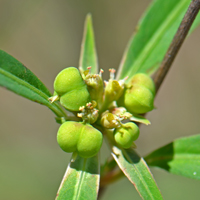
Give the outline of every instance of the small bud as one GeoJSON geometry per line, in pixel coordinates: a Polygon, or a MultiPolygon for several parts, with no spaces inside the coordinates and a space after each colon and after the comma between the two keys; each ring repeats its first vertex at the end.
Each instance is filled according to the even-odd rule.
{"type": "Polygon", "coordinates": [[[122,125],[119,124],[121,124],[120,121],[117,116],[113,114],[106,111],[106,112],[102,114],[101,123],[103,127],[110,129],[116,128],[122,125]]]}
{"type": "Polygon", "coordinates": [[[100,74],[94,74],[88,73],[91,71],[87,70],[86,69],[87,73],[83,74],[85,75],[84,79],[87,86],[87,88],[90,94],[91,98],[92,99],[96,101],[98,105],[97,106],[99,107],[101,105],[103,97],[103,89],[104,91],[103,85],[103,81],[102,76],[103,70],[101,69],[99,73],[100,74]]]}
{"type": "Polygon", "coordinates": [[[57,95],[53,96],[48,98],[48,99],[50,102],[51,103],[52,103],[59,100],[59,96],[57,95]]]}
{"type": "Polygon", "coordinates": [[[132,114],[128,112],[127,111],[124,107],[117,107],[113,109],[112,108],[111,113],[114,114],[122,120],[128,119],[132,117],[132,114]]]}
{"type": "Polygon", "coordinates": [[[85,83],[89,86],[95,89],[99,89],[103,86],[102,73],[103,72],[101,69],[99,74],[87,74],[85,77],[85,83]]]}
{"type": "Polygon", "coordinates": [[[105,99],[109,100],[108,101],[108,102],[117,101],[122,94],[123,93],[124,85],[122,84],[120,84],[120,82],[116,80],[111,80],[111,78],[107,84],[106,82],[105,93],[105,99]]]}
{"type": "Polygon", "coordinates": [[[105,82],[105,102],[109,103],[108,104],[114,101],[117,101],[123,93],[124,89],[124,87],[125,79],[117,81],[118,80],[114,80],[115,76],[115,69],[111,68],[113,69],[109,69],[110,73],[110,78],[108,82],[107,81],[103,81],[105,82]]]}
{"type": "Polygon", "coordinates": [[[88,123],[92,124],[95,123],[98,118],[99,114],[98,115],[98,111],[95,107],[97,106],[97,103],[94,101],[87,103],[86,106],[83,106],[78,109],[82,112],[80,113],[78,113],[77,116],[82,118],[84,123],[88,123]]]}

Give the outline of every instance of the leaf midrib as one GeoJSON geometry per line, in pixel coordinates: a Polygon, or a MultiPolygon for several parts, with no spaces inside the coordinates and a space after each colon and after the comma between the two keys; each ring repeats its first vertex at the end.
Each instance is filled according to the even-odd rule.
{"type": "Polygon", "coordinates": [[[165,156],[161,155],[156,157],[144,159],[149,163],[147,164],[151,164],[152,162],[159,161],[168,160],[172,160],[172,161],[176,159],[177,160],[184,160],[191,159],[196,161],[196,160],[200,162],[200,155],[194,154],[187,154],[189,153],[185,154],[182,153],[178,154],[173,155],[175,156],[171,155],[167,155],[165,156]]]}
{"type": "MultiPolygon", "coordinates": [[[[0,74],[1,74],[5,76],[18,84],[23,86],[29,89],[29,90],[34,92],[43,98],[48,102],[48,96],[37,88],[25,81],[20,79],[20,78],[10,73],[5,70],[4,71],[1,67],[0,69],[0,74]]],[[[58,116],[58,110],[60,114],[62,112],[63,114],[62,116],[66,116],[56,104],[54,102],[53,104],[47,105],[59,118],[60,116],[59,114],[58,116]]]]}
{"type": "Polygon", "coordinates": [[[47,101],[48,97],[45,93],[42,92],[38,89],[32,85],[27,82],[23,80],[22,80],[16,76],[10,73],[5,70],[4,71],[1,67],[0,69],[0,73],[11,79],[17,83],[18,84],[22,85],[26,87],[32,91],[33,91],[38,94],[42,97],[46,99],[47,101]]]}
{"type": "Polygon", "coordinates": [[[85,169],[86,164],[87,160],[88,159],[84,159],[83,165],[82,169],[80,173],[80,178],[79,178],[77,183],[76,186],[76,193],[75,200],[79,200],[80,199],[81,189],[80,189],[84,181],[83,181],[86,174],[85,169]]]}
{"type": "MultiPolygon", "coordinates": [[[[159,41],[158,39],[160,39],[161,35],[160,33],[162,33],[166,31],[170,24],[173,24],[174,19],[176,19],[177,15],[177,13],[181,12],[183,6],[184,7],[186,3],[187,5],[187,1],[182,1],[176,6],[175,7],[170,13],[173,13],[169,15],[168,16],[164,21],[167,23],[162,23],[162,25],[157,29],[156,34],[153,35],[149,40],[142,50],[140,52],[133,63],[129,68],[128,73],[127,72],[126,76],[131,76],[129,75],[133,74],[133,71],[137,72],[142,66],[143,63],[145,62],[149,55],[149,52],[156,46],[159,41]],[[132,68],[133,70],[129,70],[132,68]]],[[[128,52],[127,50],[125,57],[126,58],[123,58],[124,61],[120,67],[121,68],[125,63],[127,58],[128,52]]],[[[120,73],[119,76],[121,75],[120,73]]]]}
{"type": "Polygon", "coordinates": [[[153,200],[155,198],[153,197],[151,192],[148,186],[149,185],[147,185],[145,180],[141,174],[139,168],[138,170],[137,164],[135,164],[129,156],[125,150],[124,152],[123,152],[130,163],[132,163],[135,169],[139,175],[139,178],[142,182],[144,186],[150,195],[153,200]]]}

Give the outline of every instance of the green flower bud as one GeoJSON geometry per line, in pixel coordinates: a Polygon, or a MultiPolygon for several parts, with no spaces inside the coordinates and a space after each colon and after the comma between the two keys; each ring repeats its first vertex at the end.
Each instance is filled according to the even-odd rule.
{"type": "Polygon", "coordinates": [[[90,100],[90,95],[86,87],[86,86],[81,87],[83,88],[76,89],[68,92],[60,97],[60,101],[61,105],[65,107],[67,109],[73,111],[79,111],[79,109],[81,106],[85,106],[90,100]]]}
{"type": "Polygon", "coordinates": [[[68,67],[60,72],[56,77],[54,83],[54,89],[57,94],[61,96],[66,93],[72,90],[85,86],[85,84],[78,69],[74,67],[68,67]]]}
{"type": "Polygon", "coordinates": [[[110,129],[116,128],[120,126],[120,123],[118,117],[115,115],[106,111],[106,112],[102,114],[101,123],[103,127],[110,129]]]}
{"type": "Polygon", "coordinates": [[[151,77],[144,73],[137,73],[139,74],[135,74],[130,81],[128,85],[129,85],[131,86],[135,84],[143,86],[150,90],[153,94],[154,96],[155,94],[155,85],[152,79],[151,78],[151,77]]]}
{"type": "Polygon", "coordinates": [[[121,95],[122,95],[124,87],[123,82],[121,83],[122,82],[115,80],[111,80],[110,78],[109,82],[106,83],[105,92],[105,100],[106,98],[108,102],[110,102],[118,100],[121,95]]]}
{"type": "Polygon", "coordinates": [[[76,151],[80,133],[83,126],[81,123],[70,121],[66,121],[68,122],[63,123],[59,128],[57,135],[57,141],[62,150],[69,153],[72,152],[76,151]]]}
{"type": "Polygon", "coordinates": [[[86,158],[91,157],[97,154],[99,151],[102,145],[103,138],[102,133],[90,125],[86,124],[88,125],[84,125],[81,131],[81,132],[77,145],[77,151],[80,156],[86,158]]]}
{"type": "Polygon", "coordinates": [[[139,129],[137,125],[131,122],[125,124],[120,128],[115,129],[114,134],[114,139],[117,144],[121,147],[126,149],[131,147],[133,143],[133,141],[134,141],[139,137],[139,133],[140,133],[139,129]]]}
{"type": "Polygon", "coordinates": [[[99,73],[100,74],[92,74],[91,75],[90,70],[88,70],[84,71],[84,76],[85,74],[84,80],[87,86],[87,88],[90,94],[91,98],[97,102],[97,107],[101,106],[103,99],[104,88],[102,76],[103,70],[101,69],[99,73]]]}

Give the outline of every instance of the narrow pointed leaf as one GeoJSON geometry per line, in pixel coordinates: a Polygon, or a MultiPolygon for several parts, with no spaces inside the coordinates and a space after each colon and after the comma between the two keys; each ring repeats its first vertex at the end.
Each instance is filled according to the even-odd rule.
{"type": "Polygon", "coordinates": [[[133,115],[131,116],[133,117],[129,118],[132,122],[133,121],[145,124],[146,125],[147,125],[151,124],[149,120],[144,117],[140,115],[135,115],[137,114],[133,115]]]}
{"type": "Polygon", "coordinates": [[[2,50],[0,50],[0,86],[2,86],[9,90],[13,91],[15,93],[31,100],[38,103],[45,105],[51,109],[57,116],[65,116],[65,115],[59,106],[55,103],[51,104],[48,99],[51,95],[51,94],[42,82],[28,69],[21,63],[16,59],[2,50]]]}
{"type": "Polygon", "coordinates": [[[191,178],[200,180],[200,134],[188,137],[184,137],[176,140],[156,150],[145,157],[146,162],[151,166],[155,166],[166,170],[174,174],[185,176],[191,178]]]}
{"type": "MultiPolygon", "coordinates": [[[[130,41],[124,54],[122,59],[117,77],[119,79],[125,78],[127,75],[130,79],[136,72],[144,72],[150,75],[158,68],[178,28],[184,15],[186,12],[191,0],[154,0],[150,6],[144,14],[143,18],[141,19],[133,36],[130,41]]],[[[194,25],[192,29],[196,28],[200,21],[200,13],[195,20],[194,25]]]]}
{"type": "Polygon", "coordinates": [[[84,31],[81,48],[81,52],[79,64],[79,67],[84,70],[87,70],[87,66],[88,67],[92,66],[91,71],[94,74],[98,72],[98,63],[96,51],[94,33],[92,23],[92,18],[90,14],[88,14],[86,18],[84,29],[84,31]]]}
{"type": "Polygon", "coordinates": [[[82,158],[78,156],[75,161],[71,161],[71,162],[68,167],[64,176],[57,194],[56,200],[96,200],[97,198],[99,186],[99,182],[100,178],[99,171],[100,170],[98,156],[97,156],[90,158],[82,158]]]}
{"type": "Polygon", "coordinates": [[[113,151],[112,155],[120,168],[126,176],[135,187],[138,192],[143,199],[156,200],[162,200],[163,199],[159,189],[158,188],[154,179],[146,163],[143,159],[143,158],[139,157],[134,150],[130,149],[124,150],[122,150],[114,146],[113,147],[112,149],[113,151]]]}

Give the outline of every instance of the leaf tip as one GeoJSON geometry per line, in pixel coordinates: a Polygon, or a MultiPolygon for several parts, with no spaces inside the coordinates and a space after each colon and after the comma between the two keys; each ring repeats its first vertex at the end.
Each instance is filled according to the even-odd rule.
{"type": "Polygon", "coordinates": [[[89,12],[86,16],[86,20],[85,21],[89,23],[90,22],[91,24],[92,20],[92,14],[90,13],[89,12]]]}

